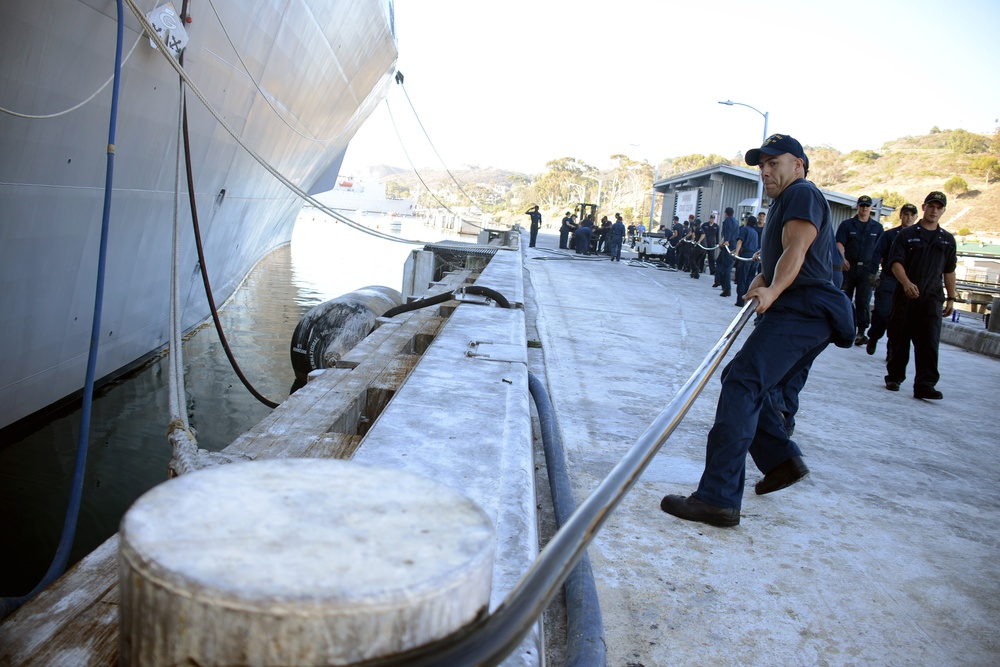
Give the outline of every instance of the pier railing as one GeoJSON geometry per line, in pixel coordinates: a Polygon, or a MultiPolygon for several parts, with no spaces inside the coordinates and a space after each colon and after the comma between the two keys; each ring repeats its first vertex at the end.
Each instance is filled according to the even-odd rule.
{"type": "Polygon", "coordinates": [[[525,575],[493,613],[454,635],[400,654],[363,663],[367,667],[454,665],[497,665],[514,650],[535,623],[604,524],[637,481],[663,445],[678,426],[753,314],[758,302],[752,298],[745,305],[685,384],[601,483],[570,517],[553,537],[525,575]]]}

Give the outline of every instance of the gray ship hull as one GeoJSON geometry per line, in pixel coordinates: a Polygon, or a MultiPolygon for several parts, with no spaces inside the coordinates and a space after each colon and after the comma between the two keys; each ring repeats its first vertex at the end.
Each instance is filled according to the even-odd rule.
{"type": "MultiPolygon", "coordinates": [[[[79,392],[84,383],[95,295],[111,95],[110,85],[87,104],[55,118],[39,119],[0,114],[0,295],[0,428],[79,392]]],[[[198,3],[196,20],[186,26],[190,39],[184,54],[185,71],[246,144],[303,190],[310,190],[325,174],[336,174],[351,137],[388,90],[397,58],[391,7],[382,0],[257,0],[248,3],[214,0],[218,19],[207,3],[198,3]]],[[[126,10],[125,51],[140,40],[123,67],[116,141],[115,174],[97,377],[109,376],[164,346],[168,338],[171,253],[178,126],[178,76],[140,34],[139,21],[126,10]]],[[[70,108],[98,89],[113,74],[116,22],[115,2],[106,0],[19,0],[0,4],[0,108],[41,116],[70,108]]],[[[196,198],[208,268],[217,304],[223,302],[264,253],[288,241],[302,202],[240,147],[198,100],[189,94],[187,103],[196,198]]],[[[182,184],[181,302],[185,329],[199,324],[208,314],[191,227],[186,184],[182,184]]],[[[148,13],[156,4],[148,0],[139,4],[148,13]]]]}

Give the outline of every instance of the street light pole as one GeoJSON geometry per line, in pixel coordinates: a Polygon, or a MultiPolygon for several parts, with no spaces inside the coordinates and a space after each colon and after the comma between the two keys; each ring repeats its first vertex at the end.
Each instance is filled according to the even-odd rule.
{"type": "MultiPolygon", "coordinates": [[[[762,144],[767,141],[768,133],[768,122],[769,116],[768,112],[763,112],[748,104],[727,100],[717,102],[723,105],[732,106],[737,105],[749,108],[761,115],[764,119],[764,124],[762,144]]],[[[754,214],[759,214],[762,204],[763,188],[763,184],[761,179],[758,174],[757,191],[757,198],[754,214]]]]}
{"type": "Polygon", "coordinates": [[[658,178],[658,161],[654,170],[653,185],[651,195],[651,203],[649,219],[649,232],[653,231],[655,208],[655,196],[656,192],[655,187],[655,183],[658,178]]]}

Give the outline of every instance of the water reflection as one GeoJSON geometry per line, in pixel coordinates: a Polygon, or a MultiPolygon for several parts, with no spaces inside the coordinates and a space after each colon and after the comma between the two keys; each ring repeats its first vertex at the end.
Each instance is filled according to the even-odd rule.
{"type": "MultiPolygon", "coordinates": [[[[294,378],[289,357],[290,335],[306,310],[324,301],[366,285],[384,285],[400,289],[404,259],[415,246],[382,240],[362,234],[307,208],[298,219],[291,244],[274,251],[258,264],[220,313],[225,332],[243,372],[260,393],[277,403],[285,399],[294,378]]],[[[138,496],[166,478],[166,467],[171,454],[165,435],[169,419],[167,357],[160,357],[126,379],[102,389],[95,398],[83,501],[71,562],[76,562],[115,532],[122,515],[138,496]]],[[[79,418],[78,410],[55,419],[40,430],[0,451],[0,595],[24,595],[43,576],[58,543],[74,467],[79,418]]],[[[189,418],[202,448],[219,451],[270,412],[247,392],[230,366],[211,323],[189,336],[184,345],[189,418]]],[[[350,216],[365,224],[403,237],[434,241],[445,236],[423,227],[420,220],[367,216],[350,216]]]]}

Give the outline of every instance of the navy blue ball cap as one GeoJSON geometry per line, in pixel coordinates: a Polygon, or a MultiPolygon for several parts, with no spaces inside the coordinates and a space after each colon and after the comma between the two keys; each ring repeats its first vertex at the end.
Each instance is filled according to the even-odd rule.
{"type": "Polygon", "coordinates": [[[935,201],[941,204],[946,207],[947,205],[947,199],[946,195],[942,192],[938,191],[933,191],[927,195],[924,201],[925,206],[929,202],[935,201]]]}
{"type": "Polygon", "coordinates": [[[918,212],[917,207],[910,203],[906,203],[900,208],[900,213],[907,213],[917,214],[918,212]]]}
{"type": "Polygon", "coordinates": [[[808,159],[799,141],[787,135],[774,134],[767,138],[762,146],[758,149],[751,149],[745,155],[746,164],[750,166],[758,166],[761,160],[761,154],[771,156],[775,156],[789,153],[798,158],[802,159],[808,169],[808,159]]]}

